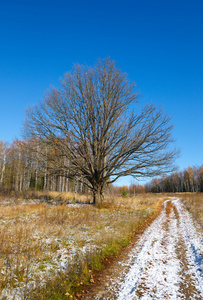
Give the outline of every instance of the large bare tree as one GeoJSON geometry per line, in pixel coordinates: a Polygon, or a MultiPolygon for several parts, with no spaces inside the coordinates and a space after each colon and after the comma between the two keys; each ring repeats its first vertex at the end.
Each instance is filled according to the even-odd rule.
{"type": "Polygon", "coordinates": [[[25,123],[26,137],[36,137],[56,148],[59,153],[70,161],[71,170],[67,173],[71,176],[76,175],[84,180],[93,193],[93,199],[96,204],[101,202],[105,185],[116,181],[119,177],[130,175],[137,177],[150,177],[159,175],[173,170],[173,162],[179,152],[171,148],[172,137],[171,132],[172,128],[169,118],[153,105],[147,105],[142,109],[136,110],[137,96],[135,83],[129,81],[126,74],[120,71],[112,60],[108,58],[103,60],[98,60],[95,66],[89,67],[74,64],[73,70],[65,74],[59,89],[51,88],[39,105],[27,108],[27,115],[25,123]]]}

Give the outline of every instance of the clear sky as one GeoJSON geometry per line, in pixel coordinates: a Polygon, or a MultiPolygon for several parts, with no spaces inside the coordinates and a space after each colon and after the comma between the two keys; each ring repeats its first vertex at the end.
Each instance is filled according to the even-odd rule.
{"type": "Polygon", "coordinates": [[[203,164],[203,6],[203,0],[140,0],[110,1],[55,0],[29,0],[1,1],[0,3],[0,139],[11,143],[14,138],[21,138],[20,133],[25,114],[25,108],[30,104],[38,102],[50,85],[57,86],[61,77],[72,68],[73,63],[93,65],[98,57],[103,58],[109,56],[117,62],[118,67],[129,74],[129,78],[137,82],[137,87],[141,94],[140,103],[144,105],[148,102],[162,106],[164,112],[172,116],[174,127],[174,136],[177,140],[176,144],[182,151],[182,156],[176,161],[181,170],[189,166],[199,166],[203,164]]]}

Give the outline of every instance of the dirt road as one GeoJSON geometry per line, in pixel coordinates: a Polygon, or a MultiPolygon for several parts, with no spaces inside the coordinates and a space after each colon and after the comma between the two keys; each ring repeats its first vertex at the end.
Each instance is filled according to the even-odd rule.
{"type": "Polygon", "coordinates": [[[153,299],[187,299],[203,299],[203,242],[201,229],[190,216],[183,204],[179,199],[172,198],[164,202],[161,214],[139,238],[132,247],[128,254],[124,253],[122,258],[103,273],[100,279],[100,284],[93,285],[89,292],[81,297],[81,299],[114,299],[123,300],[140,299],[144,300],[153,299]]]}

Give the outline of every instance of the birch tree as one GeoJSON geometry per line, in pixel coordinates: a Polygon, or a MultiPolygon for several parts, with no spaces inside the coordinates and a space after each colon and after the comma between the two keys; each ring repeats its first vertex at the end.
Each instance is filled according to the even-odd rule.
{"type": "Polygon", "coordinates": [[[6,164],[6,160],[8,148],[5,142],[1,141],[0,142],[0,187],[4,186],[3,185],[3,183],[5,172],[6,164]]]}

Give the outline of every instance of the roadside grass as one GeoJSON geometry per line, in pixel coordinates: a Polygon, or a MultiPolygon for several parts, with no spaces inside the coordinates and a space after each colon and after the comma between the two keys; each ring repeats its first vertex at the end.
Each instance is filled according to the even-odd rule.
{"type": "MultiPolygon", "coordinates": [[[[2,198],[0,202],[0,288],[1,295],[0,299],[14,298],[19,299],[74,299],[75,295],[87,284],[94,283],[96,279],[94,274],[94,270],[101,270],[109,258],[119,254],[123,248],[129,244],[136,233],[154,219],[161,209],[161,204],[164,200],[163,195],[140,195],[134,198],[113,198],[104,203],[99,209],[91,205],[55,203],[51,204],[36,200],[13,198],[8,201],[2,198]]],[[[57,200],[59,195],[54,194],[57,200]]]]}
{"type": "Polygon", "coordinates": [[[203,193],[179,193],[178,196],[184,203],[189,211],[197,221],[203,229],[203,193]]]}

